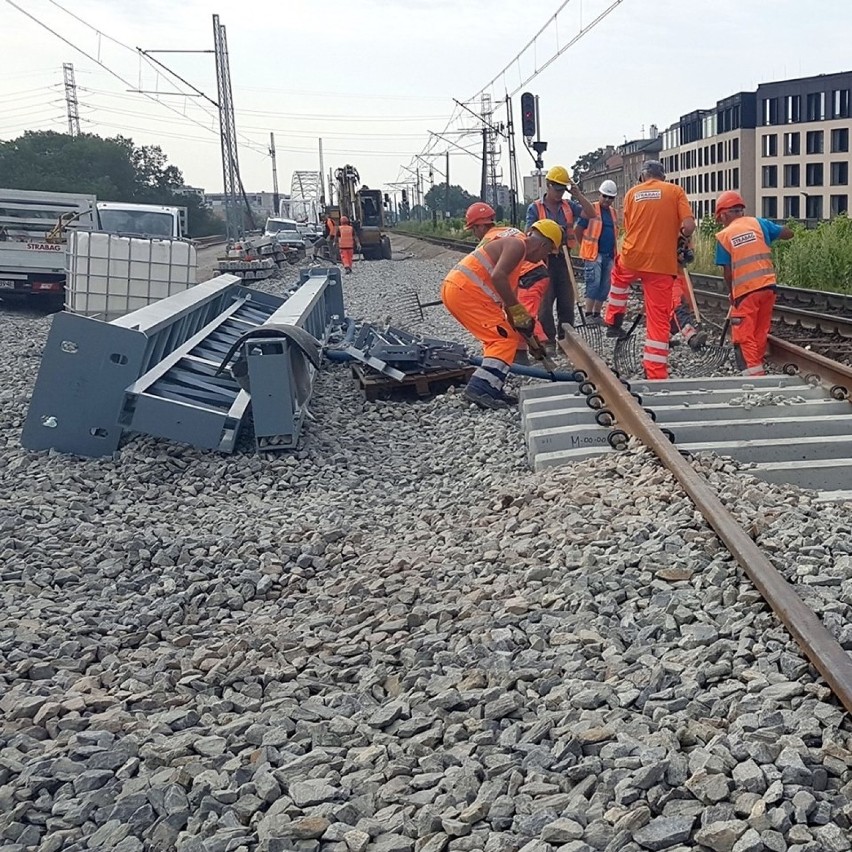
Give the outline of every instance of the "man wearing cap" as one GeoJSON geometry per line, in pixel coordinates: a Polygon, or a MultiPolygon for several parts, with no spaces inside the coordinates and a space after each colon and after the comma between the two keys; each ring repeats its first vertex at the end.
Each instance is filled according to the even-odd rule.
{"type": "Polygon", "coordinates": [[[731,307],[731,334],[737,365],[744,376],[765,375],[764,359],[777,288],[775,271],[769,246],[777,239],[787,240],[794,237],[793,231],[768,220],[745,215],[745,201],[737,191],[725,191],[720,194],[715,205],[716,220],[722,222],[724,228],[716,234],[716,264],[722,267],[724,278],[729,288],[731,307]]]}
{"type": "Polygon", "coordinates": [[[646,319],[646,335],[643,357],[644,373],[648,379],[664,379],[668,377],[668,358],[673,285],[678,274],[678,245],[692,235],[695,229],[695,220],[685,193],[681,187],[666,181],[662,163],[654,159],[645,162],[640,173],[640,183],[626,191],[624,206],[625,238],[612,270],[610,294],[604,317],[609,336],[620,337],[631,283],[638,280],[642,286],[646,319]]]}
{"type": "MultiPolygon", "coordinates": [[[[553,222],[548,220],[535,223],[527,236],[514,228],[505,229],[505,233],[489,240],[462,259],[448,274],[442,283],[441,298],[448,311],[475,337],[483,343],[483,358],[464,390],[463,397],[483,409],[501,409],[517,403],[517,398],[505,393],[503,387],[521,340],[533,333],[535,320],[517,299],[518,280],[525,261],[536,262],[543,260],[561,245],[563,238],[562,230],[553,222]]],[[[492,229],[494,220],[494,210],[478,201],[468,209],[466,224],[480,240],[492,229]]]]}
{"type": "Polygon", "coordinates": [[[599,188],[600,200],[592,204],[596,215],[592,218],[580,217],[577,223],[575,231],[576,238],[580,245],[579,255],[584,261],[585,295],[585,309],[587,320],[595,324],[600,324],[602,306],[609,293],[611,273],[615,258],[618,229],[617,211],[614,204],[618,188],[613,180],[603,180],[599,188]]]}
{"type": "Polygon", "coordinates": [[[546,173],[546,191],[543,197],[529,205],[526,219],[527,229],[535,222],[547,219],[554,221],[562,228],[565,235],[563,243],[566,249],[551,257],[548,262],[550,286],[542,301],[539,317],[548,338],[548,352],[554,354],[556,347],[556,340],[565,337],[562,328],[563,323],[574,324],[574,293],[568,274],[566,253],[576,245],[574,230],[576,220],[582,215],[589,219],[595,216],[594,207],[571,180],[567,170],[562,166],[554,166],[546,173]],[[555,301],[558,327],[554,324],[553,310],[555,301]],[[563,199],[567,190],[573,198],[570,202],[563,199]]]}

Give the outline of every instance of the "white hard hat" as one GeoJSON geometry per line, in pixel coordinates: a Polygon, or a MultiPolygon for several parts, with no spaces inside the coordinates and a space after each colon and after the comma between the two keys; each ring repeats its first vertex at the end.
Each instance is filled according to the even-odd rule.
{"type": "Polygon", "coordinates": [[[600,195],[617,196],[617,187],[614,181],[609,179],[602,182],[599,188],[600,195]]]}

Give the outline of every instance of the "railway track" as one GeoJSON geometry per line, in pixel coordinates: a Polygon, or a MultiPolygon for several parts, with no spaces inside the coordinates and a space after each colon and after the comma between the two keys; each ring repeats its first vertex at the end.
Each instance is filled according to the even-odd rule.
{"type": "Polygon", "coordinates": [[[813,610],[807,606],[797,592],[725,506],[706,478],[690,464],[689,458],[672,443],[671,438],[652,418],[639,400],[595,352],[572,329],[566,329],[567,337],[559,344],[571,363],[585,375],[583,393],[599,397],[623,433],[634,437],[650,450],[673,475],[811,662],[827,682],[835,695],[848,711],[852,712],[852,658],[823,624],[813,610]]]}

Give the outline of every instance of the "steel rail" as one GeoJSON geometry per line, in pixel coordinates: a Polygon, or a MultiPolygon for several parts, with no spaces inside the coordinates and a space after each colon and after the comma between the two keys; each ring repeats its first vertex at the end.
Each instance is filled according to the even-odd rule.
{"type": "Polygon", "coordinates": [[[816,615],[800,598],[794,588],[778,571],[723,504],[704,477],[697,473],[641,407],[597,353],[590,349],[569,325],[564,325],[565,337],[559,344],[574,367],[585,371],[610,410],[616,415],[620,427],[640,440],[670,471],[736,560],[808,658],[823,677],[846,709],[852,714],[852,658],[829,632],[816,615]]]}
{"type": "Polygon", "coordinates": [[[789,341],[777,337],[769,334],[767,355],[769,359],[783,365],[792,364],[804,375],[815,374],[823,384],[844,388],[852,401],[852,368],[812,351],[803,348],[789,341]]]}

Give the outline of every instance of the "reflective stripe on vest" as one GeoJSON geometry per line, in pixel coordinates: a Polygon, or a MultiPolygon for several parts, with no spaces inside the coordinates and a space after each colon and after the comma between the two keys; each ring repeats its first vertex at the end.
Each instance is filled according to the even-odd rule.
{"type": "Polygon", "coordinates": [[[731,258],[732,284],[732,297],[737,300],[752,292],[776,285],[776,278],[770,250],[759,222],[756,218],[743,216],[736,219],[716,235],[716,239],[728,252],[731,258]]]}
{"type": "MultiPolygon", "coordinates": [[[[589,219],[588,224],[584,232],[579,254],[582,259],[592,261],[596,260],[598,256],[598,246],[603,227],[601,207],[600,202],[595,202],[594,206],[596,213],[595,218],[589,219]]],[[[614,206],[610,205],[609,210],[612,218],[613,226],[617,237],[617,212],[614,206]]]]}
{"type": "MultiPolygon", "coordinates": [[[[574,219],[573,211],[569,203],[563,200],[561,204],[566,223],[565,234],[566,243],[569,248],[574,248],[577,244],[576,238],[573,231],[574,219]]],[[[541,200],[534,202],[537,214],[537,219],[540,220],[551,218],[548,214],[547,208],[541,200]]],[[[554,217],[553,221],[558,222],[554,217]]]]}
{"type": "MultiPolygon", "coordinates": [[[[456,264],[452,271],[458,271],[495,302],[502,305],[503,301],[493,284],[491,277],[495,267],[494,263],[481,245],[456,264]]],[[[511,289],[516,291],[521,268],[524,264],[520,264],[509,277],[509,282],[511,289]]],[[[512,238],[519,237],[523,239],[523,235],[515,229],[504,229],[511,232],[508,236],[512,238]]]]}
{"type": "Polygon", "coordinates": [[[481,248],[496,239],[515,236],[523,236],[523,232],[513,227],[509,227],[495,226],[488,231],[481,239],[477,245],[477,248],[481,248]]]}
{"type": "Polygon", "coordinates": [[[344,249],[353,249],[355,244],[354,239],[354,228],[350,225],[341,225],[339,228],[339,248],[344,249]]]}

